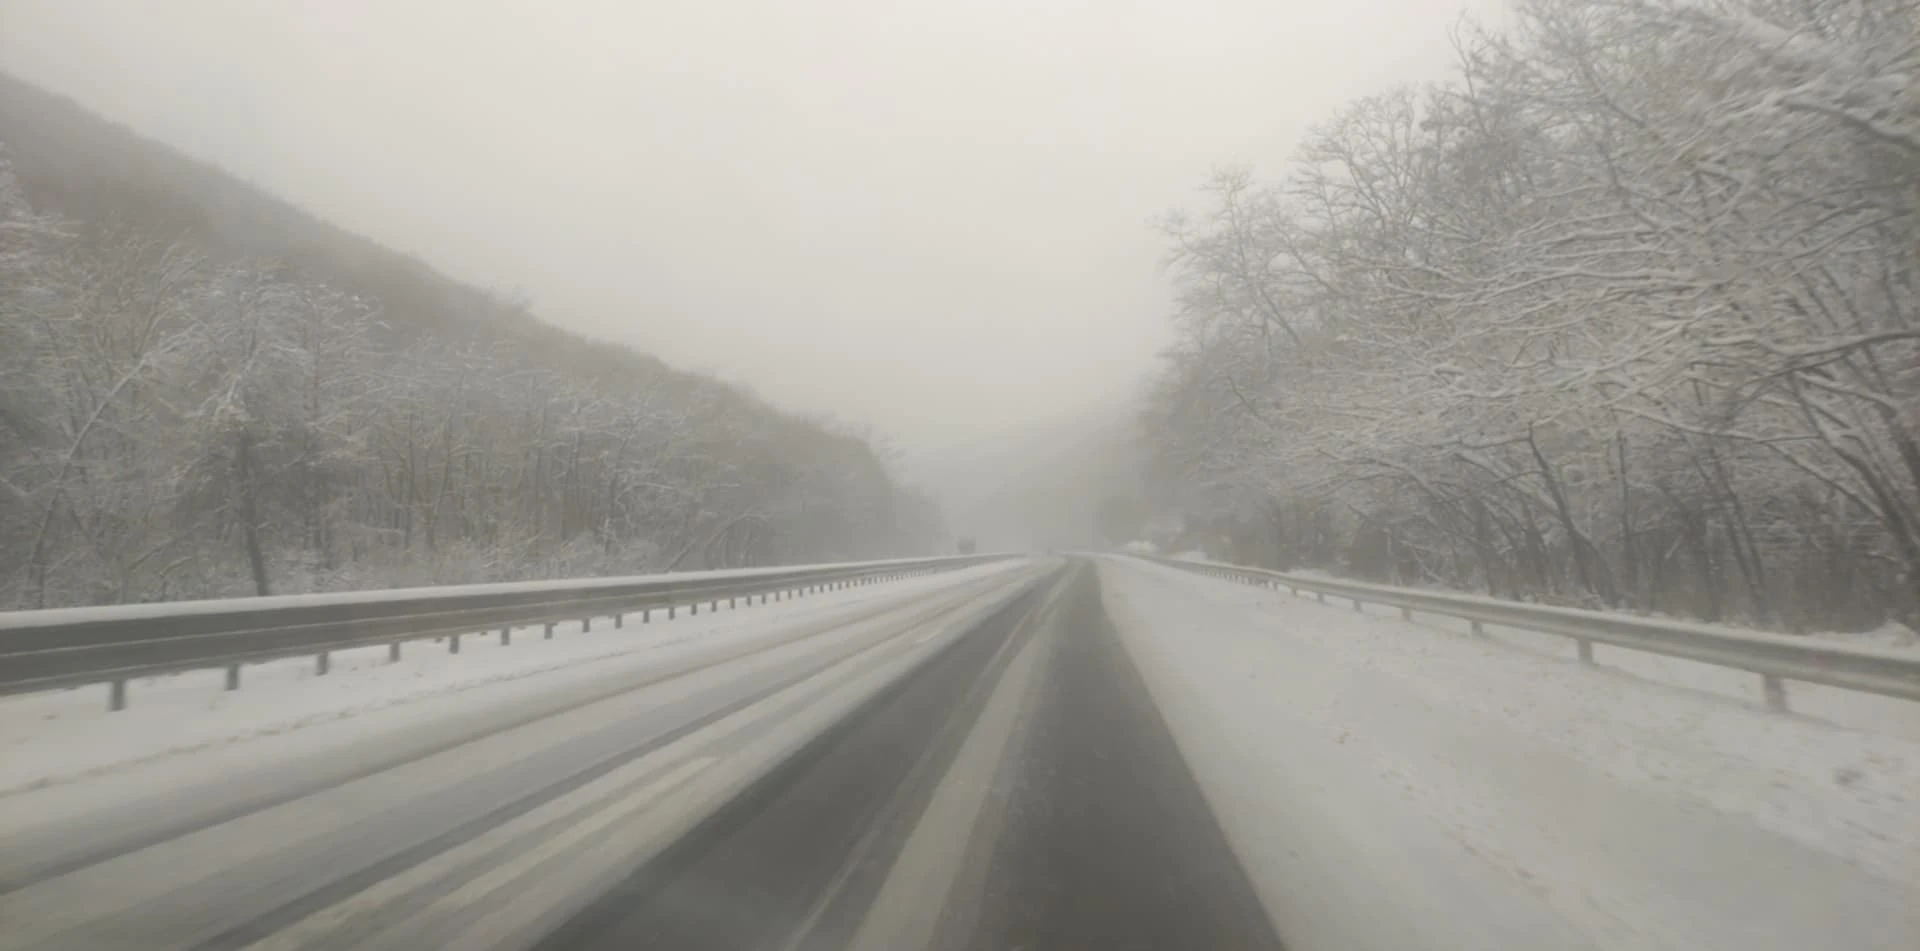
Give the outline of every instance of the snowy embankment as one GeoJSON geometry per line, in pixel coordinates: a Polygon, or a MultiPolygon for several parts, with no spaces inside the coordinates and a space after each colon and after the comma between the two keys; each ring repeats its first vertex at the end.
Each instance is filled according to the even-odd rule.
{"type": "Polygon", "coordinates": [[[1793,684],[1794,716],[1764,711],[1752,675],[1603,648],[1598,669],[1580,666],[1562,639],[1502,631],[1492,638],[1224,582],[1128,559],[1104,559],[1107,605],[1279,927],[1295,949],[1454,948],[1901,949],[1920,945],[1920,705],[1793,684]]]}
{"type": "Polygon", "coordinates": [[[554,639],[544,640],[542,625],[515,628],[509,644],[501,645],[498,632],[462,637],[460,654],[452,655],[443,639],[406,642],[401,662],[389,662],[386,645],[333,652],[330,673],[318,676],[313,657],[298,657],[246,666],[240,691],[225,691],[223,669],[205,670],[136,680],[129,684],[129,710],[109,713],[104,685],[0,698],[0,796],[94,775],[136,763],[293,732],[305,727],[512,681],[596,673],[607,663],[638,661],[642,666],[765,635],[780,626],[827,620],[863,605],[900,602],[1008,570],[1011,563],[996,563],[875,585],[818,593],[794,600],[708,612],[666,620],[660,611],[649,625],[632,616],[617,630],[607,618],[597,619],[588,633],[578,621],[556,625],[554,639]]]}

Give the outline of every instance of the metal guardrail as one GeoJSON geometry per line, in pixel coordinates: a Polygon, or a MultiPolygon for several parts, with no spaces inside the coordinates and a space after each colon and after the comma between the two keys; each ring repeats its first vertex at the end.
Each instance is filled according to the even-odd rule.
{"type": "Polygon", "coordinates": [[[129,605],[0,613],[0,695],[109,683],[111,710],[126,707],[128,679],[195,669],[227,668],[226,688],[238,690],[242,665],[292,656],[314,655],[319,674],[328,672],[329,652],[386,643],[391,660],[398,660],[405,641],[446,637],[451,652],[459,653],[462,636],[495,632],[507,644],[513,627],[544,624],[544,638],[552,638],[558,622],[580,620],[590,631],[593,618],[610,618],[617,628],[633,613],[648,623],[657,610],[672,618],[683,608],[696,615],[701,607],[759,597],[761,602],[1001,560],[1008,555],[982,555],[748,570],[129,605]]]}
{"type": "Polygon", "coordinates": [[[1824,643],[1805,637],[1733,630],[1709,625],[1315,577],[1309,577],[1215,563],[1152,557],[1150,561],[1239,582],[1311,593],[1324,602],[1329,596],[1353,602],[1355,610],[1368,603],[1398,607],[1408,619],[1416,612],[1466,619],[1476,634],[1491,625],[1564,636],[1576,641],[1581,662],[1593,663],[1593,645],[1597,643],[1758,673],[1769,708],[1788,710],[1785,680],[1802,681],[1920,702],[1920,657],[1861,647],[1824,643]]]}

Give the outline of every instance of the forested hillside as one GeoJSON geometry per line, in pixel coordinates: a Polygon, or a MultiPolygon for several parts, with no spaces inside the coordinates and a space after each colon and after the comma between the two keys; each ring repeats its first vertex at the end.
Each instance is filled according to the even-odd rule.
{"type": "Polygon", "coordinates": [[[898,483],[867,439],[830,424],[782,413],[742,391],[624,348],[573,336],[539,323],[522,305],[458,283],[28,85],[0,76],[0,609],[845,559],[931,551],[944,534],[932,502],[898,483]]]}
{"type": "Polygon", "coordinates": [[[1167,220],[1181,340],[1158,383],[1146,424],[1161,505],[1185,513],[1227,555],[1284,567],[1308,565],[1399,582],[1433,582],[1505,596],[1644,609],[1787,628],[1859,628],[1920,617],[1920,3],[1910,0],[1524,0],[1507,36],[1462,31],[1458,72],[1447,82],[1365,98],[1324,121],[1281,175],[1228,172],[1211,183],[1204,207],[1167,220]]]}

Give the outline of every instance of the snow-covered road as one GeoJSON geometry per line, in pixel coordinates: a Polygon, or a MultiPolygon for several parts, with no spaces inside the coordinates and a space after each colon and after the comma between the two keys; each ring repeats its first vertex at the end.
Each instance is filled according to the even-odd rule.
{"type": "Polygon", "coordinates": [[[237,946],[271,935],[288,946],[369,947],[376,931],[389,948],[471,946],[464,934],[512,943],[537,935],[574,902],[585,901],[796,750],[975,625],[1038,576],[1033,564],[1015,561],[894,584],[863,587],[781,606],[613,632],[600,648],[584,647],[598,635],[521,643],[484,655],[439,656],[419,678],[381,677],[382,668],[335,667],[322,694],[302,695],[311,678],[288,677],[253,702],[196,719],[210,695],[191,679],[148,688],[154,699],[199,697],[111,715],[90,705],[62,719],[13,725],[38,750],[48,733],[95,739],[128,754],[144,736],[147,748],[0,797],[0,948],[237,946]],[[169,743],[163,711],[215,738],[214,722],[249,731],[202,743],[169,743]],[[560,836],[554,830],[612,804],[613,811],[560,836]]]}
{"type": "Polygon", "coordinates": [[[541,639],[541,627],[519,628],[506,646],[495,635],[466,637],[457,656],[437,641],[410,643],[400,663],[388,662],[385,646],[335,652],[329,675],[319,676],[310,657],[247,666],[242,689],[226,692],[220,670],[195,671],[134,681],[129,711],[108,712],[101,686],[0,698],[0,838],[16,823],[37,821],[49,814],[84,815],[127,799],[129,788],[157,798],[209,775],[263,774],[295,782],[301,772],[401,732],[423,737],[432,723],[463,724],[462,730],[494,718],[524,717],[526,705],[554,697],[584,697],[641,678],[790,640],[803,631],[840,626],[1005,572],[1009,565],[985,566],[811,595],[805,598],[614,628],[603,619],[586,633],[577,621],[557,626],[553,640],[541,639]]]}
{"type": "Polygon", "coordinates": [[[1716,693],[1713,674],[1633,659],[1592,670],[1521,639],[1484,638],[1225,582],[1117,557],[1100,562],[1108,609],[1285,939],[1296,949],[1506,948],[1751,949],[1845,948],[1907,951],[1920,946],[1920,705],[1809,697],[1821,715],[1771,715],[1736,689],[1716,693]]]}
{"type": "Polygon", "coordinates": [[[301,660],[250,668],[242,691],[224,692],[218,672],[138,683],[132,710],[109,714],[93,689],[0,701],[0,947],[525,947],[593,900],[621,925],[581,946],[621,946],[628,932],[661,933],[688,895],[770,892],[767,927],[811,929],[828,895],[855,924],[864,900],[901,913],[930,906],[989,923],[967,947],[1031,946],[1035,936],[1157,934],[1152,947],[1248,947],[1196,936],[1275,929],[1293,951],[1403,949],[1887,949],[1920,948],[1920,709],[1810,691],[1795,697],[1816,713],[1770,714],[1743,679],[1606,652],[1598,669],[1521,634],[1487,636],[1300,599],[1126,558],[1099,558],[1099,596],[1084,566],[1055,575],[1050,561],[1014,562],[645,626],[471,642],[458,657],[416,644],[401,664],[343,653],[325,678],[301,660]],[[640,915],[617,883],[724,805],[734,818],[690,839],[688,863],[640,915]],[[887,892],[896,853],[912,875],[940,867],[946,888],[887,892]]]}

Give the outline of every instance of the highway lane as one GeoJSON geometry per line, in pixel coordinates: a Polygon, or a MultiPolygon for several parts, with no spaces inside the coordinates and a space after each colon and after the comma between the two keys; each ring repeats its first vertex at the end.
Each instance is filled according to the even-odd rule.
{"type": "MultiPolygon", "coordinates": [[[[667,651],[665,658],[645,654],[605,663],[605,671],[556,691],[539,681],[490,689],[486,705],[460,704],[455,712],[410,709],[398,729],[344,731],[340,740],[287,748],[266,744],[246,760],[221,762],[217,780],[172,784],[133,797],[96,783],[19,797],[26,800],[56,798],[0,811],[0,834],[9,845],[0,855],[0,896],[42,880],[328,789],[656,685],[695,676],[665,694],[629,697],[643,705],[664,705],[690,687],[720,683],[737,692],[749,692],[780,664],[840,649],[845,643],[862,643],[899,625],[936,616],[948,606],[942,599],[926,602],[883,594],[870,602],[795,623],[777,622],[750,636],[667,651]],[[15,821],[16,814],[33,814],[30,822],[15,821]]],[[[137,786],[153,780],[135,769],[128,781],[137,786]]],[[[608,714],[596,709],[583,715],[585,723],[608,714]]],[[[653,715],[672,721],[669,709],[653,715]]]]}
{"type": "Polygon", "coordinates": [[[541,943],[542,951],[607,951],[640,948],[825,950],[832,949],[1208,949],[1257,951],[1281,947],[1268,919],[1103,612],[1095,571],[1083,563],[1001,612],[693,832],[673,850],[641,868],[541,943]]]}
{"type": "Polygon", "coordinates": [[[1091,565],[1033,562],[908,603],[890,602],[557,696],[536,695],[468,722],[425,722],[357,752],[338,750],[312,763],[277,763],[165,796],[29,827],[0,854],[0,949],[636,948],[903,951],[907,949],[1277,949],[1272,929],[1104,613],[1091,565]]]}
{"type": "MultiPolygon", "coordinates": [[[[870,692],[899,676],[1040,576],[1043,567],[1026,565],[911,601],[879,597],[866,608],[717,652],[581,691],[577,680],[565,695],[524,694],[507,708],[400,725],[376,742],[329,750],[314,763],[284,762],[246,774],[212,776],[154,797],[129,788],[98,810],[63,810],[58,800],[27,809],[16,799],[0,802],[6,846],[0,850],[0,948],[156,948],[235,947],[288,934],[307,919],[364,899],[365,893],[508,827],[557,829],[661,770],[683,769],[688,761],[726,759],[725,768],[708,769],[700,787],[716,799],[779,760],[797,724],[838,718],[870,692]]],[[[335,940],[353,928],[307,928],[286,946],[361,946],[335,940]]],[[[460,869],[499,864],[516,850],[505,846],[460,869]]]]}
{"type": "Polygon", "coordinates": [[[973,934],[958,948],[1255,949],[1279,947],[1271,926],[1104,609],[1095,572],[1087,569],[1062,609],[1054,651],[1032,719],[1031,735],[1012,770],[1021,794],[1013,801],[993,848],[973,934]]]}

